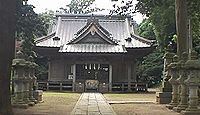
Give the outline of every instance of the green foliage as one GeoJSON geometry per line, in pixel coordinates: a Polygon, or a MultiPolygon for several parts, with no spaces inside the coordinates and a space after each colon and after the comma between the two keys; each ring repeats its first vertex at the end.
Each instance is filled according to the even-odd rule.
{"type": "MultiPolygon", "coordinates": [[[[133,7],[134,5],[133,4],[133,0],[119,0],[119,1],[121,4],[120,6],[119,6],[115,4],[113,6],[113,10],[110,11],[110,14],[113,15],[113,14],[116,15],[123,15],[121,16],[131,15],[135,13],[135,11],[133,7]]],[[[111,0],[114,1],[118,1],[118,0],[111,0]]]]}
{"type": "MultiPolygon", "coordinates": [[[[51,16],[47,15],[49,14],[53,15],[54,14],[50,11],[39,15],[34,12],[34,6],[32,5],[27,4],[27,2],[22,0],[18,0],[17,9],[17,20],[16,39],[22,41],[22,51],[25,56],[26,59],[29,59],[29,56],[36,58],[37,56],[34,50],[35,50],[35,38],[37,38],[43,36],[47,34],[47,29],[49,25],[51,16]]],[[[41,78],[45,78],[43,77],[47,72],[47,67],[46,69],[43,63],[43,65],[39,63],[38,62],[39,66],[36,70],[36,75],[39,79],[41,78]]]]}
{"type": "MultiPolygon", "coordinates": [[[[155,51],[146,56],[139,60],[138,61],[137,72],[136,70],[137,76],[137,80],[141,82],[148,82],[148,84],[150,87],[154,85],[159,84],[161,81],[162,72],[163,68],[163,61],[162,56],[163,58],[163,52],[160,51],[162,50],[156,49],[155,51]]],[[[151,40],[155,40],[156,38],[155,32],[154,34],[155,29],[153,25],[149,19],[145,19],[139,26],[138,31],[139,35],[143,37],[151,40]]]]}
{"type": "Polygon", "coordinates": [[[150,40],[156,40],[156,36],[154,32],[155,31],[155,27],[154,26],[150,21],[151,20],[145,19],[144,19],[140,25],[139,23],[138,33],[140,36],[146,38],[150,40]]]}
{"type": "Polygon", "coordinates": [[[188,2],[189,12],[190,19],[192,23],[191,22],[192,30],[193,46],[196,51],[198,52],[200,58],[200,1],[198,0],[190,0],[190,2],[188,2]]]}
{"type": "Polygon", "coordinates": [[[44,24],[45,30],[47,30],[52,23],[53,19],[54,15],[55,17],[55,12],[51,10],[46,10],[46,11],[41,13],[38,15],[40,19],[41,19],[44,24]]]}
{"type": "Polygon", "coordinates": [[[155,28],[156,39],[158,42],[159,46],[163,49],[170,43],[174,43],[173,40],[173,36],[174,36],[176,32],[175,21],[175,1],[173,0],[138,0],[138,2],[135,7],[135,12],[139,12],[149,17],[149,19],[154,26],[155,28]]]}
{"type": "Polygon", "coordinates": [[[34,39],[41,36],[46,34],[47,32],[47,28],[45,27],[45,23],[43,21],[33,10],[34,6],[32,5],[27,4],[26,0],[24,3],[22,0],[18,0],[17,9],[17,21],[16,36],[17,40],[23,41],[22,46],[22,51],[25,55],[28,60],[28,58],[29,56],[36,57],[36,55],[34,51],[34,39]]]}
{"type": "Polygon", "coordinates": [[[95,0],[71,0],[71,3],[67,5],[66,4],[66,8],[60,8],[61,12],[73,14],[86,14],[99,11],[103,10],[104,9],[100,9],[96,7],[93,8],[92,6],[95,0]]]}
{"type": "Polygon", "coordinates": [[[143,58],[139,61],[137,62],[139,62],[137,70],[137,77],[138,81],[144,82],[148,82],[148,84],[150,87],[154,85],[159,84],[161,81],[162,72],[163,68],[163,53],[158,50],[155,50],[154,52],[143,58]]]}

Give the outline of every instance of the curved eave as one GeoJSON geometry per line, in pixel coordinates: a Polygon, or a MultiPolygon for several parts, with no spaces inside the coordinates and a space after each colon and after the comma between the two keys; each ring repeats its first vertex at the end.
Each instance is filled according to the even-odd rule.
{"type": "Polygon", "coordinates": [[[47,35],[36,39],[35,42],[36,44],[44,41],[48,39],[50,39],[55,36],[55,32],[53,32],[47,35]]]}
{"type": "Polygon", "coordinates": [[[154,40],[149,40],[134,34],[131,34],[131,37],[137,40],[146,44],[151,45],[156,41],[154,40]]]}

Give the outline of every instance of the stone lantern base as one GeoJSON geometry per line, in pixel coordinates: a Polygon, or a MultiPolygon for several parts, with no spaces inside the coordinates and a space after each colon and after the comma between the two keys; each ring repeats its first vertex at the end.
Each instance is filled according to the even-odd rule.
{"type": "Polygon", "coordinates": [[[172,96],[171,92],[156,92],[156,102],[160,104],[169,104],[171,102],[172,96]]]}
{"type": "Polygon", "coordinates": [[[14,108],[21,108],[26,109],[30,106],[29,105],[21,102],[15,102],[17,103],[13,103],[12,106],[14,108]]]}

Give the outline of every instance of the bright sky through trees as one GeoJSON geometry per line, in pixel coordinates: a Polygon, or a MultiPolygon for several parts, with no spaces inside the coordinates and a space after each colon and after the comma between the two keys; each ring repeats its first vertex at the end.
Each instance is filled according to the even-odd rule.
{"type": "MultiPolygon", "coordinates": [[[[55,11],[62,7],[64,7],[68,4],[69,4],[71,0],[29,0],[28,3],[33,5],[37,8],[34,9],[36,13],[40,13],[45,11],[45,9],[51,10],[55,11]]],[[[96,0],[94,5],[97,7],[107,9],[107,10],[99,12],[101,14],[109,14],[109,9],[112,9],[113,2],[110,1],[112,0],[96,0]]],[[[136,15],[135,13],[134,19],[138,24],[141,23],[143,18],[144,18],[141,14],[137,13],[136,15]]]]}

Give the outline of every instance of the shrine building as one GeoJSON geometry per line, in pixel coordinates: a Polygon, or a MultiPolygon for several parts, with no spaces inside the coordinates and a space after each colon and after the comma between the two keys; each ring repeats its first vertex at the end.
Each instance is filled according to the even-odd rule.
{"type": "Polygon", "coordinates": [[[136,59],[145,56],[151,52],[153,48],[153,44],[152,41],[140,37],[134,33],[134,22],[131,17],[114,16],[98,15],[91,15],[63,14],[61,15],[56,15],[54,21],[49,29],[48,35],[40,38],[36,39],[36,48],[38,53],[43,56],[48,58],[49,62],[49,71],[48,76],[47,89],[51,89],[58,88],[61,90],[67,90],[79,92],[90,91],[106,92],[115,91],[134,91],[137,84],[136,77],[136,59]]]}

